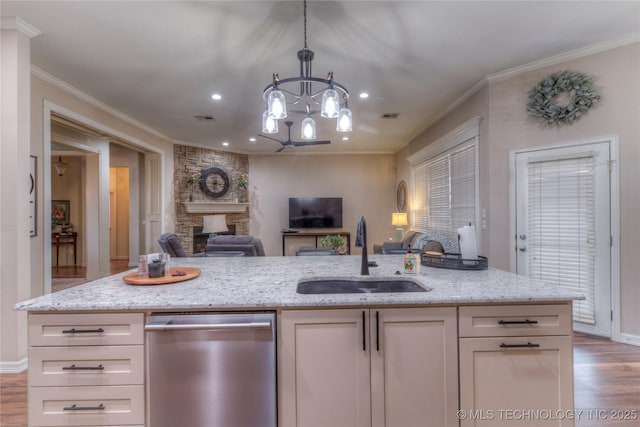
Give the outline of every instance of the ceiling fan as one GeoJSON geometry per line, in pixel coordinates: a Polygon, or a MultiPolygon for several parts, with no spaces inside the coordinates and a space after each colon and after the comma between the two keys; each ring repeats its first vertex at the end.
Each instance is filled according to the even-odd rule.
{"type": "Polygon", "coordinates": [[[293,121],[286,121],[284,122],[288,129],[288,139],[284,141],[279,140],[265,135],[259,134],[259,136],[278,142],[283,146],[275,152],[280,152],[288,146],[300,147],[301,146],[309,146],[316,145],[329,144],[332,142],[329,140],[323,140],[315,141],[317,140],[305,141],[291,141],[291,126],[293,125],[293,121]]]}

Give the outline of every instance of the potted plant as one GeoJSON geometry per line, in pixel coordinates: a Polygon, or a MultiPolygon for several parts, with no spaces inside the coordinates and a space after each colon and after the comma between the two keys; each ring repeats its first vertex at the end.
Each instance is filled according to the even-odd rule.
{"type": "Polygon", "coordinates": [[[244,192],[248,187],[248,178],[246,174],[244,173],[240,173],[237,178],[237,186],[239,190],[240,196],[240,202],[244,202],[244,192]]]}
{"type": "Polygon", "coordinates": [[[187,172],[187,174],[185,178],[185,181],[189,188],[189,202],[193,202],[193,192],[195,185],[201,181],[201,177],[199,173],[197,172],[187,172]]]}
{"type": "Polygon", "coordinates": [[[318,241],[320,246],[335,249],[337,253],[341,255],[345,254],[345,243],[343,239],[340,235],[328,235],[323,237],[318,241]]]}

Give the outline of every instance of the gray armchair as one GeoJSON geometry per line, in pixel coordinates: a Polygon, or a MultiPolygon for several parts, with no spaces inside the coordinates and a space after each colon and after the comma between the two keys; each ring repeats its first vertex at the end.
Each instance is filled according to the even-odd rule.
{"type": "Polygon", "coordinates": [[[252,236],[242,235],[238,236],[230,235],[220,235],[210,240],[207,244],[205,252],[205,256],[216,252],[227,251],[231,251],[235,252],[240,251],[244,252],[245,256],[265,256],[263,245],[260,239],[258,239],[252,236]]]}

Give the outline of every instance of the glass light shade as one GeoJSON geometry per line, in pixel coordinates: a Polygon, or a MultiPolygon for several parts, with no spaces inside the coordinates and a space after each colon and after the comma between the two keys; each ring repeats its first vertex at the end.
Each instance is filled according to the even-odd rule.
{"type": "Polygon", "coordinates": [[[286,104],[286,100],[284,94],[278,90],[274,90],[269,94],[267,102],[268,107],[267,109],[269,116],[277,120],[287,118],[286,104]]]}
{"type": "Polygon", "coordinates": [[[347,107],[340,109],[339,114],[337,121],[337,125],[336,130],[339,132],[352,132],[352,113],[347,107]]]}
{"type": "Polygon", "coordinates": [[[55,163],[54,166],[58,175],[58,176],[62,176],[65,174],[66,170],[69,165],[61,160],[61,158],[60,156],[58,162],[55,163]]]}
{"type": "Polygon", "coordinates": [[[301,134],[301,138],[307,140],[312,140],[316,138],[316,122],[310,117],[306,117],[302,122],[301,134]]]}
{"type": "Polygon", "coordinates": [[[270,117],[267,110],[266,109],[263,113],[262,118],[262,132],[265,133],[270,134],[277,133],[278,131],[278,122],[275,118],[270,117]]]}
{"type": "Polygon", "coordinates": [[[337,91],[333,89],[326,89],[323,94],[321,108],[321,116],[327,118],[337,118],[339,113],[339,100],[337,91]]]}

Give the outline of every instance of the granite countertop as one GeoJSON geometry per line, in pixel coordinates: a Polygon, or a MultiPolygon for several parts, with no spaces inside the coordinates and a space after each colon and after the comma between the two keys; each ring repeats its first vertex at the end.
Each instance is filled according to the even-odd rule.
{"type": "Polygon", "coordinates": [[[413,293],[341,294],[305,295],[296,293],[296,286],[301,279],[335,277],[359,277],[361,257],[357,255],[348,256],[173,258],[171,267],[196,267],[203,270],[198,278],[173,284],[149,286],[134,286],[123,283],[122,277],[136,270],[131,270],[16,304],[13,309],[24,311],[125,310],[250,309],[395,305],[465,304],[569,301],[583,298],[582,294],[562,289],[497,269],[477,271],[459,271],[422,266],[420,274],[395,276],[395,272],[401,269],[403,255],[378,255],[369,257],[369,261],[376,261],[380,266],[370,268],[371,277],[412,277],[432,291],[413,293]]]}

